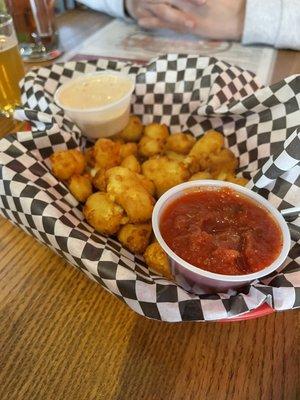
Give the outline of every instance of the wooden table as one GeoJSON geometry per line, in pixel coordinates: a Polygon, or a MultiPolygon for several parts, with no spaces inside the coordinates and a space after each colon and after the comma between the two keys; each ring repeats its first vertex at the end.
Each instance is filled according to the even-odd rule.
{"type": "MultiPolygon", "coordinates": [[[[260,400],[299,400],[299,313],[295,311],[274,314],[260,319],[236,323],[192,323],[170,324],[142,318],[67,263],[5,220],[0,217],[0,400],[137,400],[223,400],[227,399],[260,400]]],[[[68,50],[108,21],[108,17],[87,11],[76,10],[59,17],[59,23],[63,47],[68,50]]],[[[278,54],[273,81],[293,73],[300,72],[300,53],[283,51],[278,54]]]]}

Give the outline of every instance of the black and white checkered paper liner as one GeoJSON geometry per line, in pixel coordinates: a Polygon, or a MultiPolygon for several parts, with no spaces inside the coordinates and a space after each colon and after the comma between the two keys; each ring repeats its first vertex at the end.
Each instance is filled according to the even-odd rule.
{"type": "Polygon", "coordinates": [[[238,292],[234,291],[212,295],[194,295],[149,270],[142,259],[127,251],[115,240],[96,233],[84,220],[81,207],[62,182],[57,181],[50,171],[49,156],[56,150],[82,147],[86,144],[78,129],[53,102],[53,94],[61,84],[84,73],[108,69],[125,71],[136,78],[136,88],[133,97],[132,112],[140,116],[145,124],[155,121],[169,125],[172,132],[188,130],[198,137],[211,127],[221,131],[226,137],[226,144],[240,159],[240,174],[251,179],[249,187],[265,196],[279,209],[300,205],[300,135],[298,127],[300,123],[300,76],[292,76],[270,87],[261,87],[253,74],[213,58],[171,54],[157,58],[144,66],[103,60],[87,62],[69,62],[31,71],[24,78],[22,100],[25,108],[16,112],[16,117],[29,120],[32,124],[32,132],[22,132],[0,140],[0,209],[3,215],[25,231],[48,246],[124,302],[136,312],[147,317],[170,322],[187,321],[211,321],[242,315],[266,302],[276,311],[300,307],[300,218],[290,224],[293,241],[289,256],[282,268],[263,280],[254,282],[238,292]]]}

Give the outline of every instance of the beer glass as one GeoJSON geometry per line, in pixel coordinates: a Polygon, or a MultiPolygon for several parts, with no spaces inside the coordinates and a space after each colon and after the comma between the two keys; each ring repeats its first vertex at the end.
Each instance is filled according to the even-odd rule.
{"type": "Polygon", "coordinates": [[[55,17],[54,12],[55,0],[5,0],[10,14],[12,15],[19,43],[20,51],[23,60],[29,62],[34,62],[50,60],[55,58],[61,55],[58,45],[58,35],[55,26],[55,17]]]}
{"type": "Polygon", "coordinates": [[[4,127],[8,125],[8,120],[16,106],[20,104],[20,93],[19,82],[24,76],[24,69],[18,46],[18,42],[15,33],[11,16],[7,14],[0,14],[0,132],[3,133],[4,127]]]}

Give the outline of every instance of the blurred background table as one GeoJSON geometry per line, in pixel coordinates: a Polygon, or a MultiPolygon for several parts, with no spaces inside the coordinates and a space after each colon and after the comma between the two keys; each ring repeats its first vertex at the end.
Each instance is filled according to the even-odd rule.
{"type": "MultiPolygon", "coordinates": [[[[137,315],[126,306],[52,252],[0,217],[0,400],[7,400],[161,400],[227,400],[283,400],[296,400],[300,398],[299,383],[299,311],[294,311],[273,314],[256,320],[231,323],[191,323],[171,324],[148,320],[137,315]]],[[[112,19],[89,10],[71,10],[57,17],[63,51],[69,51],[112,19]]],[[[279,51],[274,68],[273,82],[300,71],[300,52],[279,51]]]]}

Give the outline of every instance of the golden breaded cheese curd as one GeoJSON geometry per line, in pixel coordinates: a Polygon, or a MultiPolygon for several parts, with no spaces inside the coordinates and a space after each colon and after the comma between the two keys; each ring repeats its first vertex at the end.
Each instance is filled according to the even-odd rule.
{"type": "Polygon", "coordinates": [[[144,175],[140,174],[137,174],[137,178],[138,178],[140,183],[148,192],[150,194],[154,197],[155,197],[156,191],[155,185],[154,185],[153,181],[152,181],[144,175]]]}
{"type": "Polygon", "coordinates": [[[87,167],[94,168],[95,164],[94,147],[90,147],[85,150],[84,155],[87,167]]]}
{"type": "Polygon", "coordinates": [[[121,159],[122,160],[127,157],[131,155],[137,156],[138,152],[138,146],[137,144],[132,142],[127,142],[129,143],[122,144],[120,149],[120,153],[121,159]]]}
{"type": "Polygon", "coordinates": [[[175,133],[170,135],[167,139],[166,144],[166,149],[180,154],[187,155],[190,151],[194,145],[196,141],[195,137],[189,134],[179,133],[175,133]]]}
{"type": "Polygon", "coordinates": [[[94,187],[100,191],[105,192],[106,190],[107,185],[107,181],[106,170],[104,169],[99,169],[96,173],[92,179],[92,183],[94,187]]]}
{"type": "Polygon", "coordinates": [[[146,161],[142,164],[142,171],[145,176],[149,179],[153,181],[156,188],[156,193],[159,198],[164,192],[176,185],[184,182],[188,180],[191,174],[190,173],[187,166],[183,163],[172,160],[170,160],[166,157],[156,157],[158,158],[153,158],[146,161]]]}
{"type": "Polygon", "coordinates": [[[192,148],[189,154],[196,157],[199,161],[200,161],[203,155],[208,155],[212,153],[216,154],[221,151],[221,150],[224,145],[224,138],[222,134],[216,131],[212,130],[207,132],[198,140],[196,142],[192,148]]]}
{"type": "Polygon", "coordinates": [[[107,169],[119,165],[121,161],[120,148],[121,150],[121,144],[109,139],[105,138],[99,138],[95,144],[94,149],[94,154],[96,166],[101,169],[107,169]]]}
{"type": "Polygon", "coordinates": [[[153,124],[146,125],[144,129],[144,134],[145,136],[150,138],[155,139],[166,141],[169,135],[169,131],[168,127],[164,124],[152,123],[153,124]]]}
{"type": "Polygon", "coordinates": [[[138,142],[140,139],[142,135],[143,130],[143,126],[141,121],[139,117],[133,115],[129,117],[129,121],[126,127],[117,135],[127,142],[138,142]]]}
{"type": "Polygon", "coordinates": [[[159,274],[162,275],[168,279],[172,279],[172,276],[170,270],[170,266],[169,261],[167,255],[157,241],[148,246],[143,256],[147,265],[153,270],[159,274]]]}
{"type": "Polygon", "coordinates": [[[151,219],[154,206],[154,201],[153,197],[149,194],[145,188],[141,186],[134,186],[124,191],[120,195],[116,197],[116,202],[122,206],[126,212],[128,216],[130,222],[134,223],[138,223],[145,222],[151,219]]]}
{"type": "Polygon", "coordinates": [[[212,179],[212,177],[210,173],[206,171],[202,171],[200,172],[199,172],[191,176],[192,177],[188,180],[190,181],[201,180],[212,179]]]}
{"type": "Polygon", "coordinates": [[[112,198],[116,197],[125,191],[135,186],[140,186],[140,183],[135,173],[126,168],[121,166],[117,166],[110,169],[106,171],[105,175],[107,184],[106,186],[106,190],[112,198]]]}
{"type": "Polygon", "coordinates": [[[83,209],[83,213],[88,223],[98,232],[105,235],[112,235],[118,232],[120,226],[128,221],[125,214],[124,209],[119,205],[113,202],[106,193],[96,192],[90,196],[87,200],[85,205],[83,209]]]}
{"type": "Polygon", "coordinates": [[[143,254],[145,251],[149,243],[152,230],[151,223],[137,224],[131,224],[129,223],[122,226],[118,233],[118,239],[122,245],[130,251],[136,254],[143,254]]]}
{"type": "Polygon", "coordinates": [[[234,154],[230,149],[224,148],[217,154],[211,154],[209,157],[209,171],[213,174],[211,175],[215,176],[219,175],[222,172],[226,172],[231,173],[233,174],[238,166],[238,161],[234,154]]]}
{"type": "Polygon", "coordinates": [[[165,145],[163,140],[159,139],[151,138],[152,137],[143,136],[139,143],[138,144],[138,153],[141,157],[145,158],[149,158],[162,153],[165,145]]]}
{"type": "Polygon", "coordinates": [[[135,156],[133,155],[129,155],[122,161],[121,166],[126,168],[133,172],[138,173],[138,175],[141,171],[141,166],[139,162],[135,156]]]}
{"type": "Polygon", "coordinates": [[[78,150],[73,149],[71,150],[58,151],[52,154],[50,158],[52,169],[53,174],[59,179],[63,180],[67,180],[74,174],[82,174],[85,168],[86,164],[85,158],[83,154],[78,150]]]}
{"type": "Polygon", "coordinates": [[[182,154],[176,153],[175,151],[167,150],[163,152],[165,153],[164,154],[168,159],[176,161],[184,161],[184,160],[186,157],[182,154]]]}
{"type": "Polygon", "coordinates": [[[227,174],[226,181],[237,184],[242,186],[246,186],[249,181],[246,178],[242,177],[237,177],[231,174],[227,174]]]}
{"type": "Polygon", "coordinates": [[[74,174],[70,179],[68,183],[69,190],[78,201],[84,203],[87,199],[92,193],[93,192],[92,187],[91,177],[88,175],[80,175],[74,174]]]}

